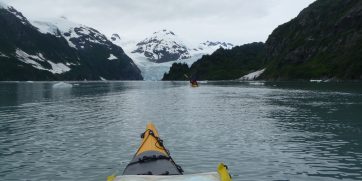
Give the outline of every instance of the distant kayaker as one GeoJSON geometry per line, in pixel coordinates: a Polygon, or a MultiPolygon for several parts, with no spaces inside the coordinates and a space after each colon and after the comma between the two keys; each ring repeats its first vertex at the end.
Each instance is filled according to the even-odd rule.
{"type": "Polygon", "coordinates": [[[190,82],[193,87],[194,86],[198,86],[198,83],[195,75],[193,75],[192,77],[191,75],[190,82]]]}
{"type": "Polygon", "coordinates": [[[194,86],[198,86],[197,80],[193,79],[190,79],[190,83],[194,86]]]}
{"type": "Polygon", "coordinates": [[[194,87],[198,87],[198,83],[195,75],[194,75],[190,77],[188,75],[184,74],[184,75],[188,80],[189,78],[190,84],[194,87]]]}

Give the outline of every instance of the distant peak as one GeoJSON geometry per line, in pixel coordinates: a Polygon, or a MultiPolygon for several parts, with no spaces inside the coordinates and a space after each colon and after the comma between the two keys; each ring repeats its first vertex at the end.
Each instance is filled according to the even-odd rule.
{"type": "Polygon", "coordinates": [[[113,34],[112,33],[111,39],[112,41],[121,40],[121,36],[120,38],[119,34],[115,34],[117,33],[113,34]]]}
{"type": "Polygon", "coordinates": [[[165,29],[155,32],[150,36],[138,43],[136,49],[131,53],[143,54],[149,61],[157,63],[161,63],[180,60],[187,59],[191,57],[187,47],[186,46],[179,37],[175,35],[172,31],[165,29]]]}
{"type": "Polygon", "coordinates": [[[221,46],[226,47],[230,46],[233,47],[234,45],[230,43],[223,42],[217,41],[207,41],[203,43],[200,44],[207,46],[221,46]]]}
{"type": "Polygon", "coordinates": [[[153,34],[160,34],[171,35],[175,35],[175,33],[169,30],[165,29],[162,29],[164,30],[154,32],[153,34]]]}
{"type": "Polygon", "coordinates": [[[116,38],[121,39],[120,35],[115,33],[116,34],[112,34],[112,37],[116,38]]]}

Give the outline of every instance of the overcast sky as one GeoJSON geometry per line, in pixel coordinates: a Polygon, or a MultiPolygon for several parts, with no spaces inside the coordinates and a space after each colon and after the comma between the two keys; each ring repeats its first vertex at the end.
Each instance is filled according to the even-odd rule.
{"type": "Polygon", "coordinates": [[[156,31],[163,29],[168,29],[173,31],[180,37],[187,42],[195,44],[208,40],[213,41],[224,41],[233,43],[238,45],[258,41],[265,41],[270,33],[279,25],[288,21],[298,15],[300,11],[316,0],[0,0],[8,4],[13,6],[20,11],[27,17],[33,20],[38,19],[50,18],[64,16],[71,20],[97,29],[108,36],[114,33],[120,34],[123,38],[131,40],[140,40],[156,31]]]}

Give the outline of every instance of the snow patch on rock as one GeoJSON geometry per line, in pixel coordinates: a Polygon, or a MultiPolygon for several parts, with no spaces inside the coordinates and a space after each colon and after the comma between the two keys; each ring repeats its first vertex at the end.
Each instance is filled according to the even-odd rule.
{"type": "Polygon", "coordinates": [[[70,71],[71,69],[67,66],[62,63],[55,63],[49,60],[46,60],[42,54],[40,53],[39,53],[36,55],[31,55],[27,53],[20,49],[17,49],[16,52],[16,57],[21,61],[27,64],[29,64],[33,66],[35,68],[41,70],[45,70],[50,72],[54,74],[61,74],[70,71]],[[38,62],[42,62],[50,64],[51,68],[52,69],[46,68],[38,62]]]}
{"type": "Polygon", "coordinates": [[[117,60],[118,59],[115,55],[111,54],[110,55],[108,58],[108,60],[117,60]]]}
{"type": "Polygon", "coordinates": [[[1,52],[0,53],[0,57],[3,57],[8,58],[10,57],[6,55],[1,52]]]}
{"type": "Polygon", "coordinates": [[[251,73],[244,76],[239,79],[244,80],[254,80],[258,78],[266,69],[264,69],[254,72],[251,73]]]}
{"type": "Polygon", "coordinates": [[[312,80],[314,79],[310,80],[310,82],[319,83],[323,82],[323,80],[312,80]]]}
{"type": "Polygon", "coordinates": [[[53,63],[52,61],[49,61],[47,62],[51,65],[52,69],[48,69],[48,71],[52,72],[54,74],[60,74],[70,71],[71,69],[67,66],[62,63],[53,63]]]}

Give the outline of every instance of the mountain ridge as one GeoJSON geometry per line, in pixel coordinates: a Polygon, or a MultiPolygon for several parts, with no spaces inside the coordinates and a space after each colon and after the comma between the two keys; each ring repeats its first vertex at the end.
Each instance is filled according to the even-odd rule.
{"type": "Polygon", "coordinates": [[[0,30],[0,61],[1,66],[0,80],[99,80],[103,79],[116,80],[138,80],[142,79],[140,71],[130,58],[124,52],[120,47],[114,45],[103,35],[99,40],[103,39],[103,44],[94,41],[95,35],[100,33],[93,29],[74,27],[71,32],[63,32],[52,23],[44,23],[40,25],[31,22],[13,7],[2,4],[0,8],[0,22],[3,26],[0,30]],[[78,37],[72,37],[72,35],[83,35],[78,37]],[[89,29],[89,35],[84,31],[89,29]],[[114,59],[110,60],[111,56],[114,59]]]}

